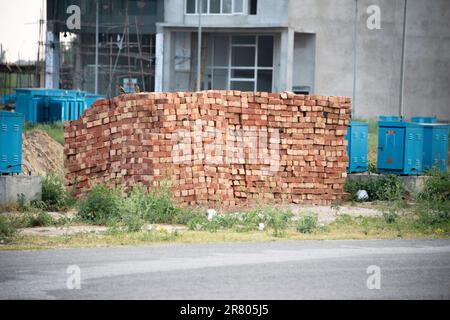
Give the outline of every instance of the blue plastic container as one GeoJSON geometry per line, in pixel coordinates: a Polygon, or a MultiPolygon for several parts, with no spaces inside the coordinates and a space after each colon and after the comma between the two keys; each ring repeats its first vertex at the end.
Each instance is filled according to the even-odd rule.
{"type": "Polygon", "coordinates": [[[0,111],[0,174],[21,173],[22,157],[22,139],[23,117],[21,114],[14,112],[0,111]]]}
{"type": "Polygon", "coordinates": [[[348,143],[347,148],[349,159],[349,165],[347,169],[348,173],[355,173],[366,172],[368,164],[367,160],[368,148],[368,124],[363,122],[351,121],[347,131],[346,139],[348,143]]]}
{"type": "Polygon", "coordinates": [[[421,124],[398,121],[379,121],[378,159],[377,164],[378,172],[383,173],[389,173],[406,175],[413,174],[420,174],[424,171],[423,164],[424,132],[424,128],[421,124]]]}

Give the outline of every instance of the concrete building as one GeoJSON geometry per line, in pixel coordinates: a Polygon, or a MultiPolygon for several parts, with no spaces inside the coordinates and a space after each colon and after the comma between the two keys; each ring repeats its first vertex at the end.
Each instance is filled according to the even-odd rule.
{"type": "Polygon", "coordinates": [[[443,120],[450,120],[450,1],[443,0],[226,0],[165,0],[164,5],[164,22],[157,22],[156,48],[155,91],[172,91],[195,90],[197,82],[198,28],[200,23],[202,29],[200,77],[201,89],[230,89],[268,91],[290,91],[331,95],[342,95],[354,97],[355,117],[373,118],[379,115],[436,116],[443,120]]]}
{"type": "Polygon", "coordinates": [[[142,90],[153,91],[154,87],[155,44],[156,22],[163,21],[164,9],[164,0],[47,0],[46,75],[46,87],[84,90],[108,96],[117,96],[119,86],[132,90],[137,83],[142,90]],[[79,25],[76,24],[77,15],[80,17],[79,25]]]}

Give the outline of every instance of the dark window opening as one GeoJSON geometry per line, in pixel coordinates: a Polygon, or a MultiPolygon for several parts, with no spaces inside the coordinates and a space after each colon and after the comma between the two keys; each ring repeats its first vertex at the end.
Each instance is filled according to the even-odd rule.
{"type": "Polygon", "coordinates": [[[257,0],[249,0],[249,14],[252,15],[256,15],[257,13],[257,0]]]}

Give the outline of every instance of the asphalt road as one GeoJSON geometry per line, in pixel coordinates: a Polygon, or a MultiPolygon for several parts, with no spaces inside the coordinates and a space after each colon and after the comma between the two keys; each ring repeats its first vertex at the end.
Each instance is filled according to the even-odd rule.
{"type": "Polygon", "coordinates": [[[183,245],[164,245],[140,247],[91,248],[36,251],[0,251],[0,299],[233,299],[450,299],[450,240],[424,241],[326,241],[213,244],[183,245]],[[72,265],[79,266],[80,289],[76,289],[78,269],[72,265]],[[373,289],[369,289],[367,283],[370,276],[369,283],[373,289]]]}

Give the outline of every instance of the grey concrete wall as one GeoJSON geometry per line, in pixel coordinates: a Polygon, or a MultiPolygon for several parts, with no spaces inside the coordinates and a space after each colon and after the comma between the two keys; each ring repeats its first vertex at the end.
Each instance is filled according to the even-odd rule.
{"type": "MultiPolygon", "coordinates": [[[[372,118],[382,114],[400,114],[400,91],[403,14],[404,0],[358,0],[358,9],[356,58],[356,88],[354,105],[357,117],[372,118]],[[381,10],[381,30],[368,30],[366,23],[369,15],[366,11],[370,5],[378,5],[381,10]]],[[[426,116],[436,115],[443,120],[450,120],[450,107],[448,102],[450,98],[450,36],[450,0],[408,0],[404,88],[404,115],[408,117],[415,115],[426,116]]],[[[316,55],[315,88],[316,93],[328,95],[344,95],[353,96],[353,34],[354,0],[291,0],[289,4],[289,24],[297,32],[310,32],[316,34],[316,55]]]]}
{"type": "MultiPolygon", "coordinates": [[[[326,95],[342,95],[354,97],[355,117],[374,118],[380,115],[396,115],[400,114],[402,37],[404,0],[258,0],[258,15],[254,16],[243,15],[203,16],[202,23],[206,29],[219,28],[245,32],[261,27],[266,31],[277,28],[280,36],[275,43],[275,82],[274,87],[275,91],[291,90],[303,76],[298,74],[304,67],[300,61],[304,59],[296,48],[294,34],[299,33],[308,33],[315,34],[314,77],[313,85],[315,93],[326,95]],[[381,10],[381,30],[369,30],[366,25],[368,17],[367,8],[371,5],[378,5],[381,10]],[[359,12],[356,24],[357,43],[355,51],[353,38],[355,2],[359,12]],[[356,52],[356,90],[353,92],[354,76],[354,52],[356,52]]],[[[436,116],[442,120],[450,120],[450,0],[408,0],[403,107],[404,116],[436,116]]],[[[198,23],[198,15],[185,15],[185,0],[165,0],[165,23],[171,27],[196,27],[198,23]]],[[[166,66],[170,64],[169,53],[173,44],[165,40],[165,51],[164,72],[164,88],[170,88],[166,66]]],[[[166,33],[166,40],[171,37],[166,33]]]]}
{"type": "Polygon", "coordinates": [[[406,55],[405,86],[405,107],[406,115],[429,116],[435,115],[442,119],[450,120],[450,0],[408,0],[406,55]]]}
{"type": "Polygon", "coordinates": [[[25,196],[26,201],[41,200],[42,194],[42,178],[38,176],[0,176],[0,205],[8,204],[17,202],[19,196],[22,194],[25,196]]]}

